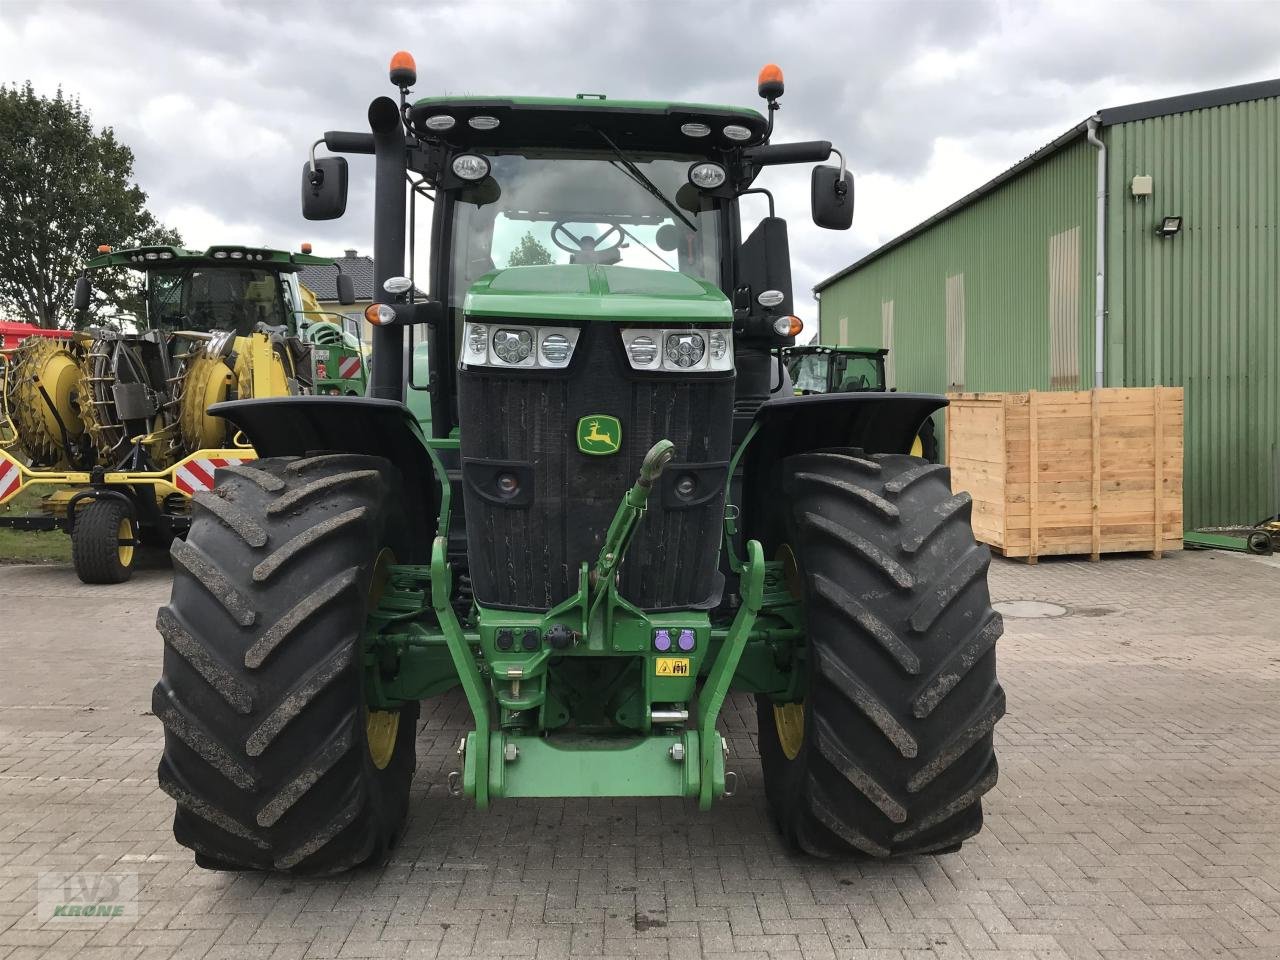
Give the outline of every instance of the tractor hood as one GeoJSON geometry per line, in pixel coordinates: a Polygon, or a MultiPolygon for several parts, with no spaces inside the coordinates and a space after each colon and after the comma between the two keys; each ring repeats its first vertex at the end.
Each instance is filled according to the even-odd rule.
{"type": "Polygon", "coordinates": [[[569,264],[513,267],[489,273],[472,285],[466,296],[464,307],[467,316],[580,321],[646,321],[707,324],[732,323],[732,309],[728,298],[712,283],[674,271],[617,266],[569,264]]]}

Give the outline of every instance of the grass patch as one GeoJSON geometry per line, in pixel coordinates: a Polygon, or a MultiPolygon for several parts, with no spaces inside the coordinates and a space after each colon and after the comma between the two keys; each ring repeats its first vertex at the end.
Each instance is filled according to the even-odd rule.
{"type": "MultiPolygon", "coordinates": [[[[71,558],[71,537],[60,531],[38,532],[17,531],[6,527],[0,527],[0,563],[69,563],[71,558]]],[[[0,508],[0,515],[21,515],[40,512],[41,493],[26,490],[0,508]]]]}

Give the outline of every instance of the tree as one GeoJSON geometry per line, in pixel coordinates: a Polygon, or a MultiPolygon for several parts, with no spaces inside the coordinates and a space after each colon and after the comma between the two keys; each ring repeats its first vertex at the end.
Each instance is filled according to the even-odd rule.
{"type": "MultiPolygon", "coordinates": [[[[77,99],[65,97],[60,88],[52,99],[37,95],[29,81],[20,87],[0,86],[0,262],[0,312],[11,312],[43,327],[69,327],[77,323],[73,308],[74,283],[84,263],[103,242],[116,247],[181,243],[177,234],[161,225],[145,207],[146,195],[133,181],[134,154],[108,127],[95,133],[90,116],[77,99]]],[[[141,276],[134,271],[114,269],[96,272],[92,278],[97,292],[91,315],[98,315],[114,306],[137,301],[141,276]]]]}
{"type": "Polygon", "coordinates": [[[553,257],[549,249],[533,235],[532,231],[527,231],[509,257],[507,266],[511,267],[529,265],[544,265],[553,263],[553,257]]]}

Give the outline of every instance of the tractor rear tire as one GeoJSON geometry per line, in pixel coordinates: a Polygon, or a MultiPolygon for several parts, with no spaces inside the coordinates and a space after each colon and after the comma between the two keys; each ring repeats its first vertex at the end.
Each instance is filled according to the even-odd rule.
{"type": "Polygon", "coordinates": [[[165,746],[158,773],[160,786],[175,800],[174,838],[197,853],[197,863],[210,868],[274,870],[309,875],[331,874],[383,859],[403,831],[415,761],[416,701],[391,712],[366,709],[362,639],[367,616],[385,580],[386,564],[412,558],[399,472],[383,458],[332,453],[304,458],[270,458],[218,470],[213,491],[195,496],[190,534],[172,545],[174,580],[170,603],[159,610],[157,625],[165,643],[162,676],[153,693],[153,711],[165,727],[165,746]]]}
{"type": "Polygon", "coordinates": [[[803,604],[807,634],[805,703],[777,706],[765,695],[757,698],[760,751],[767,798],[783,835],[796,848],[819,857],[882,857],[952,851],[982,828],[981,798],[997,781],[992,728],[1005,711],[1005,696],[996,679],[994,646],[1003,622],[991,607],[986,578],[991,553],[975,542],[970,525],[971,499],[967,493],[951,494],[948,468],[901,454],[864,457],[858,450],[830,450],[791,456],[781,466],[787,542],[781,553],[795,564],[788,581],[803,604]]]}
{"type": "Polygon", "coordinates": [[[118,584],[130,580],[137,552],[136,538],[137,526],[125,504],[114,498],[87,501],[75,510],[74,524],[71,531],[73,567],[82,583],[93,585],[118,584]]]}

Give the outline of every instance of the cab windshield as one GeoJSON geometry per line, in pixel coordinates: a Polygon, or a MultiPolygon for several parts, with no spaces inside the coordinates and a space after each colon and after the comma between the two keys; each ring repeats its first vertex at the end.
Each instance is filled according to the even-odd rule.
{"type": "Polygon", "coordinates": [[[832,381],[836,390],[840,392],[859,391],[880,391],[884,389],[881,361],[877,357],[854,354],[836,354],[833,359],[833,372],[832,381]]]}
{"type": "Polygon", "coordinates": [[[491,176],[477,186],[464,189],[456,197],[450,303],[458,307],[473,282],[495,269],[536,264],[599,264],[676,271],[720,284],[720,211],[716,202],[688,183],[687,171],[694,159],[635,155],[628,158],[680,213],[672,211],[610,153],[587,156],[577,152],[571,156],[529,156],[509,154],[490,156],[491,176]]]}
{"type": "Polygon", "coordinates": [[[147,313],[151,327],[199,331],[234,330],[238,336],[250,333],[260,324],[282,326],[288,323],[279,277],[276,272],[250,268],[197,266],[169,271],[150,271],[147,285],[147,313]]]}

